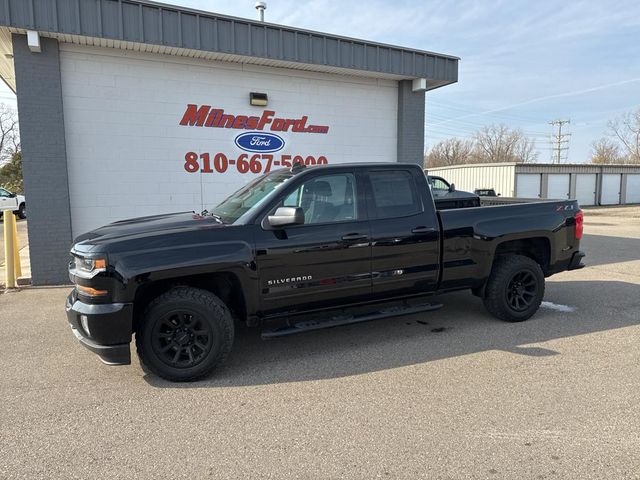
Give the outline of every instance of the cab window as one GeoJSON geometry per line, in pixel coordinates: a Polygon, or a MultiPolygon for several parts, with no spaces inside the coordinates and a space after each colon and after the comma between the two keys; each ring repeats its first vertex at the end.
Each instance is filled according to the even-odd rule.
{"type": "Polygon", "coordinates": [[[352,221],[357,220],[357,202],[356,181],[354,175],[350,173],[345,173],[313,177],[305,182],[289,194],[283,202],[283,206],[290,207],[302,207],[305,217],[305,224],[315,224],[352,221]]]}
{"type": "Polygon", "coordinates": [[[401,170],[396,171],[392,170],[372,172],[369,175],[372,192],[375,216],[379,219],[410,216],[418,213],[422,211],[421,203],[418,195],[413,177],[410,172],[401,170]]]}

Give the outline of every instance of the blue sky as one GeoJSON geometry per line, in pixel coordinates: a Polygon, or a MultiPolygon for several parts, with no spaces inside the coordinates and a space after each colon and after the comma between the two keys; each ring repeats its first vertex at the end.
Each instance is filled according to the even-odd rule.
{"type": "MultiPolygon", "coordinates": [[[[267,0],[266,21],[461,56],[459,83],[427,93],[427,145],[451,136],[470,137],[477,128],[487,124],[501,123],[520,128],[536,140],[541,161],[550,161],[549,139],[553,128],[547,123],[556,118],[571,119],[569,162],[588,161],[591,143],[605,134],[607,120],[628,111],[640,108],[640,4],[639,0],[577,1],[447,1],[327,1],[267,0]]],[[[243,17],[255,17],[254,1],[174,0],[169,3],[243,17]]],[[[11,102],[11,93],[2,85],[0,100],[11,102]]]]}

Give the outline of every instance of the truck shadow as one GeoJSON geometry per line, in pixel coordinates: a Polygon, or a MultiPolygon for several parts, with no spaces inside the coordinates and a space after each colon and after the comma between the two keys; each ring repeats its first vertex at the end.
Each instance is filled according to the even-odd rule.
{"type": "Polygon", "coordinates": [[[258,331],[244,328],[237,332],[234,348],[226,364],[213,373],[211,378],[199,382],[179,384],[167,382],[150,374],[144,377],[150,385],[161,388],[213,388],[324,380],[371,373],[491,350],[498,350],[531,357],[543,357],[563,354],[547,346],[534,345],[545,341],[620,328],[640,324],[640,285],[617,281],[551,281],[547,283],[546,304],[529,322],[512,324],[499,321],[485,313],[481,300],[464,291],[437,297],[445,306],[439,311],[400,317],[263,341],[258,331]],[[561,311],[568,310],[558,303],[573,307],[575,311],[561,311]]]}
{"type": "Polygon", "coordinates": [[[581,243],[581,249],[587,252],[585,263],[590,266],[627,262],[640,260],[640,239],[626,237],[589,234],[585,234],[581,243]]]}

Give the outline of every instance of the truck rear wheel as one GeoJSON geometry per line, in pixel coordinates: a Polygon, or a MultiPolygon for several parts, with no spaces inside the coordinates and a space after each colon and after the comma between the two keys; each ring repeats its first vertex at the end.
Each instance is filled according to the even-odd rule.
{"type": "Polygon", "coordinates": [[[510,322],[518,322],[527,320],[537,311],[544,296],[545,284],[544,274],[539,264],[529,257],[518,255],[510,255],[496,259],[489,279],[487,283],[483,300],[486,309],[493,315],[502,320],[510,322]]]}
{"type": "Polygon", "coordinates": [[[214,368],[224,362],[232,347],[234,336],[234,325],[232,317],[226,305],[214,294],[205,290],[187,287],[177,287],[160,296],[150,303],[145,312],[143,321],[136,334],[136,346],[142,365],[160,377],[172,381],[192,381],[209,375],[214,368]]]}

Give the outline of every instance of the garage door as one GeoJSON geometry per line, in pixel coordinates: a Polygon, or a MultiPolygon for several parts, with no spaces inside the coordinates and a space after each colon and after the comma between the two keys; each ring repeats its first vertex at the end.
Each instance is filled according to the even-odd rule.
{"type": "Polygon", "coordinates": [[[605,205],[620,204],[620,198],[621,174],[604,174],[602,180],[601,204],[605,205]]]}
{"type": "Polygon", "coordinates": [[[570,174],[548,174],[548,181],[547,198],[554,199],[569,199],[570,179],[570,174]]]}
{"type": "Polygon", "coordinates": [[[626,203],[640,203],[640,174],[627,174],[626,193],[626,203]]]}
{"type": "Polygon", "coordinates": [[[516,181],[516,196],[522,198],[540,198],[540,184],[541,178],[540,174],[518,174],[516,181]]]}
{"type": "Polygon", "coordinates": [[[595,205],[596,179],[596,174],[576,174],[576,190],[575,197],[581,206],[595,205]]]}

